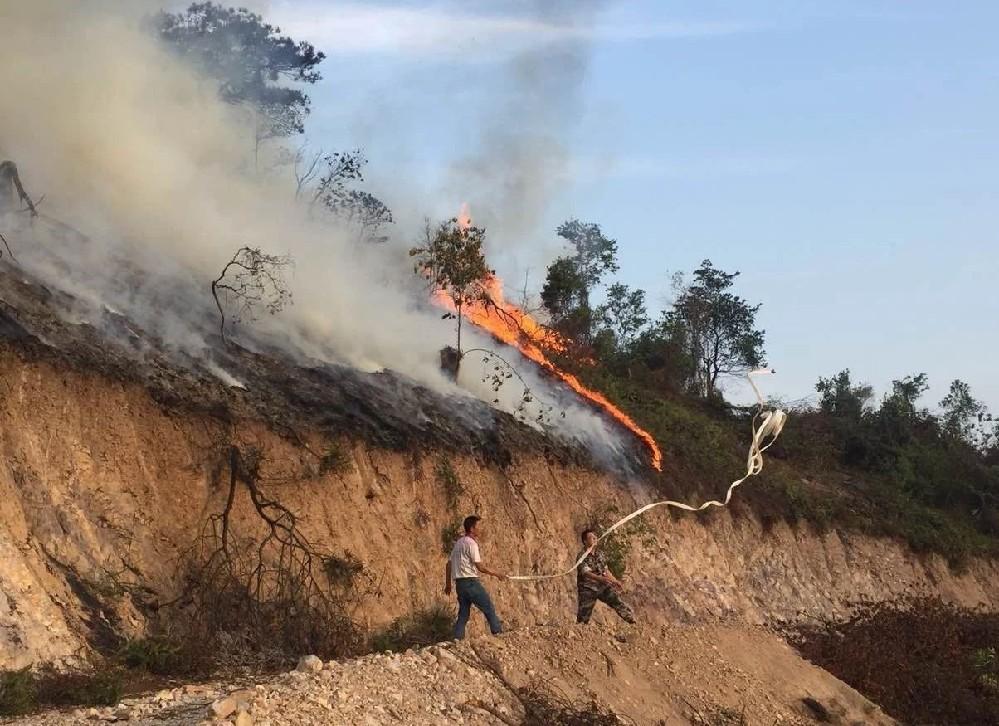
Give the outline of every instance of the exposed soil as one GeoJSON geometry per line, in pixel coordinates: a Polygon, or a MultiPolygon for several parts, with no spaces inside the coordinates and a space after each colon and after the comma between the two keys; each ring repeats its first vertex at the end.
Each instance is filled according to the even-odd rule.
{"type": "Polygon", "coordinates": [[[211,347],[196,358],[167,346],[126,318],[105,308],[98,324],[66,322],[79,318],[74,311],[81,303],[65,292],[54,291],[0,259],[0,346],[24,359],[102,376],[108,380],[141,385],[163,408],[175,413],[206,413],[223,420],[260,420],[283,436],[295,437],[304,430],[331,436],[347,436],[384,449],[452,451],[475,455],[492,464],[507,465],[513,452],[541,452],[563,463],[585,464],[590,459],[583,449],[558,442],[469,396],[431,391],[396,372],[364,373],[350,367],[313,360],[293,360],[280,350],[255,342],[250,334],[224,345],[208,319],[202,334],[211,347]],[[220,369],[243,386],[227,385],[216,373],[220,369]]]}
{"type": "Polygon", "coordinates": [[[933,600],[920,599],[915,601],[866,605],[847,621],[801,628],[794,638],[798,650],[809,660],[834,674],[880,704],[895,717],[907,723],[920,724],[999,724],[999,664],[995,655],[999,649],[999,614],[962,609],[933,600]]]}
{"type": "Polygon", "coordinates": [[[810,725],[820,720],[832,724],[893,724],[878,707],[822,670],[801,660],[782,640],[762,630],[717,624],[700,626],[568,626],[524,629],[497,637],[485,637],[394,655],[376,655],[339,663],[303,663],[302,671],[227,687],[219,684],[165,690],[144,698],[129,699],[119,707],[44,714],[19,721],[26,725],[91,723],[97,719],[120,719],[135,723],[171,725],[191,724],[204,720],[261,726],[347,724],[472,724],[509,726],[523,723],[570,724],[589,723],[733,725],[748,724],[810,725]],[[599,721],[592,718],[595,713],[613,716],[599,721]]]}

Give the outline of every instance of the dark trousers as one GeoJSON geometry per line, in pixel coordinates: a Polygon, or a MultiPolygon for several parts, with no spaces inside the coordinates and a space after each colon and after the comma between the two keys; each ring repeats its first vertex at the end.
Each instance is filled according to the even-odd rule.
{"type": "Polygon", "coordinates": [[[466,626],[470,616],[471,606],[475,605],[483,614],[488,622],[491,633],[495,635],[502,632],[502,626],[488,593],[478,578],[460,578],[455,580],[455,584],[458,601],[458,614],[454,629],[454,637],[459,640],[464,638],[466,626]]]}
{"type": "Polygon", "coordinates": [[[613,588],[608,586],[601,590],[585,589],[579,589],[578,597],[577,623],[587,624],[589,621],[597,601],[601,601],[613,608],[621,618],[630,623],[635,623],[634,614],[632,608],[621,600],[613,588]]]}

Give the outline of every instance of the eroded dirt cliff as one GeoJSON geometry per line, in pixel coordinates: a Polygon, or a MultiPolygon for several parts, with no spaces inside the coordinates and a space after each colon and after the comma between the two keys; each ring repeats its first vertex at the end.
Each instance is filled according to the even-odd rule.
{"type": "MultiPolygon", "coordinates": [[[[345,433],[336,439],[301,428],[292,435],[251,420],[221,420],[207,412],[175,410],[152,397],[144,387],[47,361],[27,360],[9,347],[0,357],[0,548],[0,667],[75,660],[117,633],[141,633],[151,612],[177,595],[179,564],[209,516],[224,506],[224,448],[232,443],[256,448],[263,455],[263,485],[299,515],[312,541],[335,553],[350,552],[363,563],[369,586],[353,615],[371,627],[440,600],[443,562],[441,530],[471,510],[486,517],[485,557],[506,571],[528,573],[564,570],[577,551],[577,531],[610,506],[624,512],[653,495],[640,483],[560,461],[539,450],[516,454],[505,468],[476,453],[387,450],[345,433]],[[452,509],[435,469],[445,457],[465,489],[452,509]],[[344,468],[322,474],[315,455],[335,446],[347,454],[344,468]]],[[[756,623],[835,615],[859,599],[886,599],[905,594],[936,594],[964,605],[999,603],[999,570],[994,563],[975,561],[960,575],[935,556],[916,556],[892,541],[815,532],[782,524],[765,528],[750,514],[727,511],[704,517],[652,513],[645,531],[630,538],[628,594],[644,621],[660,621],[720,616],[756,623]]],[[[534,584],[499,583],[492,587],[501,615],[511,627],[571,622],[575,581],[568,577],[534,584]]],[[[251,527],[253,516],[244,495],[237,497],[234,520],[251,527]]]]}

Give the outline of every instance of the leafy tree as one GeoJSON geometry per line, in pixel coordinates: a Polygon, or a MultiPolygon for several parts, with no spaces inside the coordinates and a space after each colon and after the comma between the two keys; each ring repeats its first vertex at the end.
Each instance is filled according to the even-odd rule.
{"type": "MultiPolygon", "coordinates": [[[[576,270],[584,285],[586,296],[597,285],[608,272],[617,272],[619,268],[617,262],[617,242],[606,237],[598,224],[581,222],[575,219],[571,219],[558,226],[557,235],[567,241],[575,253],[572,257],[576,270]]],[[[581,301],[588,304],[588,298],[581,301]]]]}
{"type": "Polygon", "coordinates": [[[281,85],[281,81],[310,85],[322,79],[317,67],[326,57],[307,42],[280,35],[280,28],[264,23],[262,17],[244,8],[227,8],[212,2],[192,3],[186,11],[177,13],[161,12],[156,19],[156,28],[161,38],[179,54],[218,82],[220,96],[229,103],[246,105],[254,110],[255,128],[255,150],[264,139],[300,134],[304,129],[304,120],[309,111],[310,98],[298,88],[281,85]]]}
{"type": "Polygon", "coordinates": [[[727,273],[714,267],[709,260],[704,260],[700,268],[695,271],[693,283],[680,292],[673,308],[665,313],[664,324],[668,334],[681,342],[686,351],[691,367],[689,378],[692,386],[699,395],[706,397],[717,395],[718,378],[722,375],[740,374],[764,364],[764,331],[755,329],[755,317],[761,305],[752,305],[730,291],[739,272],[727,273]]]}
{"type": "Polygon", "coordinates": [[[815,387],[821,395],[819,406],[822,412],[838,418],[843,418],[859,421],[861,417],[873,396],[873,388],[866,384],[853,384],[849,369],[845,369],[829,379],[820,377],[815,387]]]}
{"type": "Polygon", "coordinates": [[[617,271],[617,242],[606,237],[598,224],[581,222],[571,218],[557,228],[557,234],[567,242],[573,251],[571,255],[558,258],[549,267],[545,285],[542,291],[542,301],[551,316],[554,327],[568,337],[588,342],[592,331],[593,316],[590,304],[590,295],[606,274],[617,271]]]}
{"type": "Polygon", "coordinates": [[[607,290],[607,299],[596,311],[596,318],[601,326],[593,340],[594,347],[599,358],[620,367],[630,379],[632,370],[632,354],[636,340],[649,321],[649,316],[645,309],[645,290],[633,290],[622,283],[615,283],[607,290]]]}
{"type": "Polygon", "coordinates": [[[573,259],[564,257],[557,259],[549,266],[546,281],[541,293],[542,304],[550,316],[552,326],[565,337],[573,340],[582,339],[588,336],[591,325],[592,314],[585,302],[586,298],[586,284],[573,259]]]}
{"type": "Polygon", "coordinates": [[[298,184],[296,197],[301,196],[314,178],[317,182],[311,187],[309,200],[312,207],[320,205],[354,231],[360,241],[385,242],[387,237],[379,233],[383,226],[394,222],[391,210],[380,200],[369,192],[352,188],[353,183],[364,181],[363,168],[368,162],[360,150],[338,152],[324,156],[320,154],[302,169],[296,169],[298,184]]]}
{"type": "Polygon", "coordinates": [[[921,413],[915,404],[929,387],[927,376],[924,372],[915,375],[911,375],[899,380],[892,381],[892,391],[886,395],[881,406],[881,414],[892,418],[913,420],[921,413]]]}
{"type": "Polygon", "coordinates": [[[939,402],[942,409],[941,426],[945,434],[976,448],[986,448],[992,435],[991,427],[992,419],[985,404],[973,397],[968,384],[960,380],[954,380],[950,386],[949,393],[939,402]]]}
{"type": "Polygon", "coordinates": [[[457,326],[457,348],[459,359],[462,354],[461,347],[462,309],[465,304],[476,299],[482,299],[484,294],[483,283],[492,272],[486,265],[482,248],[486,230],[477,227],[460,225],[455,217],[433,228],[427,222],[423,246],[411,248],[409,254],[419,260],[413,272],[423,275],[433,289],[443,291],[452,301],[456,310],[457,326]]]}
{"type": "Polygon", "coordinates": [[[613,334],[618,349],[624,352],[631,348],[640,332],[649,322],[645,304],[645,291],[640,289],[630,289],[626,284],[616,283],[609,287],[606,302],[597,308],[596,317],[606,330],[613,334]]]}

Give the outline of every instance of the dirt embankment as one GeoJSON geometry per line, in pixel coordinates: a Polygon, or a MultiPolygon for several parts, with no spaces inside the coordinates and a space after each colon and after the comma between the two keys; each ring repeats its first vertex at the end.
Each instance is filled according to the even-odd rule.
{"type": "MultiPolygon", "coordinates": [[[[154,608],[176,596],[178,564],[208,517],[224,505],[224,449],[231,443],[257,448],[263,455],[262,486],[298,513],[312,541],[334,553],[352,552],[364,565],[369,588],[352,615],[363,624],[375,626],[439,600],[443,570],[442,531],[471,510],[486,517],[485,557],[503,570],[547,573],[565,567],[576,553],[579,529],[610,506],[624,512],[651,496],[641,485],[545,457],[541,451],[520,453],[503,469],[480,454],[388,451],[351,438],[272,430],[254,421],[222,420],[205,412],[178,411],[151,397],[144,387],[21,356],[8,348],[0,357],[0,669],[44,662],[72,662],[117,634],[140,634],[154,608]],[[446,458],[462,488],[453,507],[436,468],[446,458]],[[316,458],[333,447],[345,455],[344,467],[324,472],[316,458]]],[[[935,594],[964,605],[999,604],[999,570],[994,563],[973,562],[964,574],[953,574],[938,557],[918,557],[892,541],[825,534],[778,525],[767,530],[752,516],[720,512],[707,518],[655,513],[645,533],[631,537],[627,594],[646,623],[723,616],[752,623],[835,616],[857,599],[886,599],[905,594],[935,594]]],[[[535,584],[491,584],[500,614],[511,628],[572,621],[575,583],[564,578],[535,584]]],[[[253,514],[242,492],[236,499],[234,526],[252,526],[253,514]]]]}
{"type": "Polygon", "coordinates": [[[399,654],[375,655],[341,663],[304,662],[298,671],[267,680],[226,687],[213,684],[164,690],[144,698],[128,699],[117,707],[45,714],[24,720],[23,725],[84,724],[100,719],[180,726],[201,721],[299,726],[332,724],[493,725],[570,723],[556,718],[598,711],[606,720],[578,720],[574,723],[694,724],[712,726],[746,724],[890,724],[894,722],[875,705],[826,672],[801,660],[786,644],[770,633],[752,628],[714,624],[703,626],[573,626],[533,627],[497,637],[486,637],[399,654]]]}

